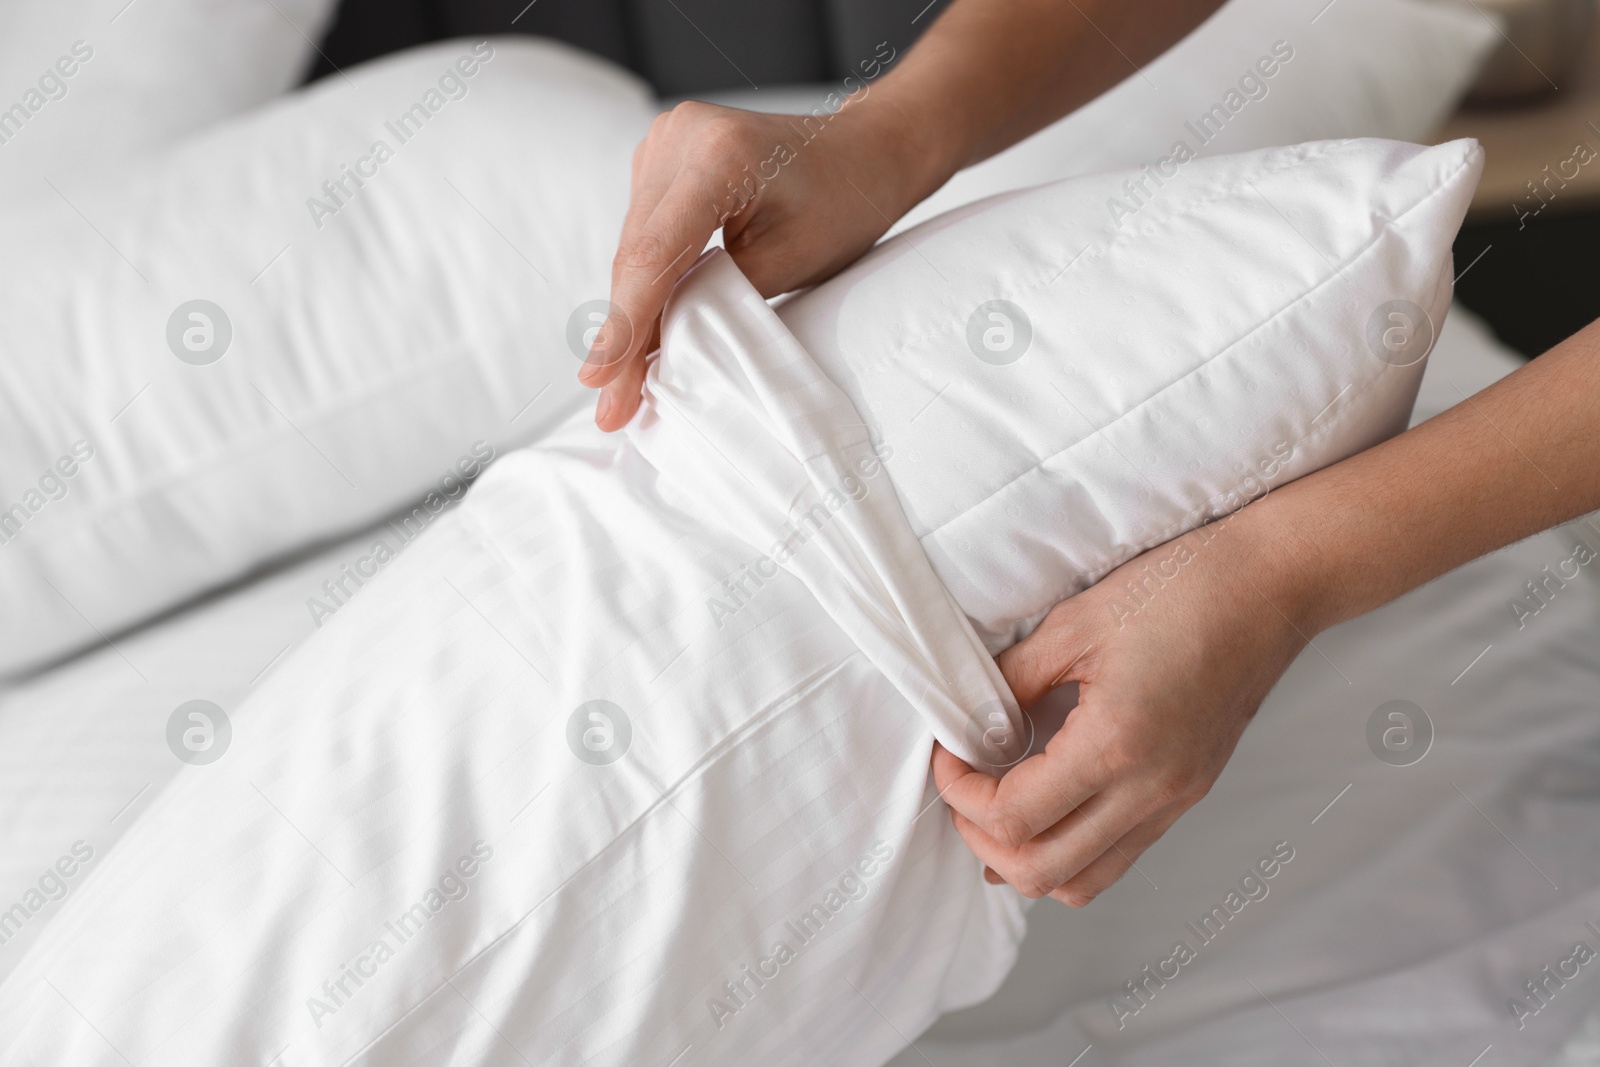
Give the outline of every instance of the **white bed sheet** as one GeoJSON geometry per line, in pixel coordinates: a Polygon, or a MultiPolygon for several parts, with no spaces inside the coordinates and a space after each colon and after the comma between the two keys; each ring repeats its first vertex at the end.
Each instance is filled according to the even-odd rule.
{"type": "MultiPolygon", "coordinates": [[[[1036,907],[1022,962],[1002,993],[987,1004],[944,1020],[896,1063],[989,1064],[1066,1063],[1092,1043],[1080,1064],[1195,1062],[1379,1062],[1358,1042],[1379,1033],[1417,1035],[1414,1062],[1470,1062],[1487,1043],[1497,1047],[1483,1062],[1540,1062],[1567,1038],[1599,991],[1576,981],[1518,1033],[1504,1004],[1524,978],[1559,960],[1590,918],[1600,925],[1600,847],[1591,828],[1600,809],[1600,586],[1589,567],[1519,633],[1508,604],[1524,583],[1567,556],[1573,534],[1557,531],[1503,551],[1320,639],[1275,692],[1218,786],[1119,886],[1086,911],[1036,907]],[[1296,847],[1296,859],[1201,957],[1118,1033],[1105,996],[1155,960],[1253,862],[1282,839],[1296,847]],[[1386,766],[1367,750],[1363,727],[1373,706],[1394,696],[1414,700],[1431,713],[1438,735],[1426,759],[1408,769],[1386,766]]],[[[234,707],[290,646],[315,628],[305,602],[381,536],[394,537],[379,527],[307,556],[227,593],[0,691],[0,908],[20,898],[79,840],[101,856],[179,763],[165,745],[166,720],[178,703],[199,697],[234,707]]],[[[1459,313],[1444,329],[1418,404],[1421,418],[1515,366],[1492,340],[1459,313]]],[[[8,971],[57,909],[53,903],[0,948],[0,976],[8,971]]],[[[1563,1065],[1585,1062],[1581,1034],[1564,1052],[1563,1065]]]]}

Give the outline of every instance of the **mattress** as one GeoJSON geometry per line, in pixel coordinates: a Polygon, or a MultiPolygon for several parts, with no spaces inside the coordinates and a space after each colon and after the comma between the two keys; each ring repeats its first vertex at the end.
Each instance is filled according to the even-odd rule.
{"type": "MultiPolygon", "coordinates": [[[[1002,992],[984,1005],[943,1019],[896,1063],[981,1064],[1094,1064],[1363,1062],[1362,1034],[1414,1030],[1422,1063],[1444,1053],[1426,1035],[1454,1034],[1466,1064],[1492,1044],[1511,1062],[1582,1063],[1595,1027],[1569,1044],[1595,994],[1578,984],[1511,1028],[1506,1003],[1546,963],[1556,963],[1600,914],[1600,853],[1588,828],[1600,810],[1600,685],[1600,586],[1588,567],[1520,628],[1508,603],[1569,553],[1575,530],[1549,532],[1482,560],[1319,639],[1276,688],[1217,787],[1115,888],[1083,912],[1045,904],[1034,909],[1022,961],[1002,992]],[[1252,865],[1283,842],[1294,852],[1267,895],[1239,913],[1175,979],[1159,987],[1140,977],[1252,865]],[[1367,741],[1369,719],[1389,701],[1406,699],[1429,715],[1433,738],[1422,760],[1403,767],[1382,761],[1367,741]]],[[[378,539],[398,548],[395,530],[385,523],[276,566],[265,574],[0,690],[0,909],[23,897],[66,856],[80,872],[109,850],[180,762],[168,744],[168,717],[188,699],[233,707],[317,626],[309,605],[378,539]]],[[[1515,364],[1467,315],[1456,313],[1442,331],[1419,401],[1418,418],[1443,410],[1515,364]]],[[[0,976],[9,971],[55,912],[55,901],[0,943],[0,976]]],[[[75,878],[48,880],[70,896],[75,878]]]]}

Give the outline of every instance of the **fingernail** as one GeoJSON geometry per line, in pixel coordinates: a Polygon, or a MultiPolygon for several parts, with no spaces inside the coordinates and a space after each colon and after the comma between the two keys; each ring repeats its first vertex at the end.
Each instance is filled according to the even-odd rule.
{"type": "Polygon", "coordinates": [[[631,340],[631,330],[624,331],[623,326],[624,320],[618,318],[617,312],[613,311],[606,319],[595,336],[585,362],[595,367],[603,367],[626,355],[627,345],[631,340]]]}
{"type": "Polygon", "coordinates": [[[598,401],[595,419],[597,424],[605,422],[613,406],[613,399],[611,394],[608,391],[602,392],[598,401]]]}

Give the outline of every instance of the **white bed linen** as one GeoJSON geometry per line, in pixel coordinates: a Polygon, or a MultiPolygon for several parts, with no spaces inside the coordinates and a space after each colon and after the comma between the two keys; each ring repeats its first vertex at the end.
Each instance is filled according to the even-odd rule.
{"type": "MultiPolygon", "coordinates": [[[[91,870],[181,766],[164,739],[167,719],[180,703],[205,698],[232,712],[283,658],[292,644],[316,630],[306,600],[325,597],[321,583],[337,578],[379,539],[397,544],[386,523],[344,541],[315,551],[244,583],[58,665],[0,688],[0,908],[7,908],[37,884],[42,872],[80,840],[92,850],[91,870]]],[[[60,908],[53,902],[17,930],[6,927],[0,949],[0,977],[7,973],[60,908]]],[[[68,880],[69,897],[82,879],[68,880]]]]}
{"type": "Polygon", "coordinates": [[[362,527],[432,487],[431,507],[456,492],[485,446],[503,450],[537,438],[590,399],[576,381],[570,337],[579,307],[605,293],[626,203],[628,162],[652,115],[644,84],[611,64],[567,46],[526,37],[442,42],[361,65],[116,171],[114,183],[79,174],[45,205],[0,212],[0,247],[37,250],[0,261],[0,534],[0,674],[41,665],[237,578],[270,559],[362,527]],[[51,468],[70,446],[79,463],[51,468]]]}
{"type": "MultiPolygon", "coordinates": [[[[385,532],[379,527],[220,596],[0,692],[0,902],[16,899],[77,839],[90,843],[99,859],[179,766],[162,737],[167,716],[180,701],[201,695],[233,710],[286,643],[313,631],[305,600],[385,532]]],[[[1297,860],[1316,860],[1303,831],[1326,832],[1345,802],[1360,798],[1355,786],[1313,826],[1308,823],[1346,782],[1332,762],[1368,769],[1378,783],[1430,767],[1449,742],[1412,769],[1384,768],[1349,734],[1363,723],[1322,709],[1341,683],[1309,651],[1276,691],[1213,794],[1139,864],[1168,895],[1190,891],[1184,905],[1208,904],[1280,832],[1300,849],[1297,860]],[[1299,815],[1287,831],[1263,814],[1285,811],[1299,815]]],[[[1021,962],[1002,993],[981,1008],[949,1017],[917,1043],[942,1067],[991,1064],[1065,1063],[1089,1042],[1048,1028],[1049,1021],[1075,1001],[1105,1012],[1096,997],[1151,962],[1145,940],[1165,941],[1166,930],[1150,928],[1154,891],[1132,872],[1123,884],[1084,913],[1048,906],[1035,908],[1021,962]]],[[[1344,629],[1355,636],[1344,655],[1318,642],[1347,673],[1381,671],[1390,689],[1409,693],[1450,680],[1476,652],[1464,630],[1494,620],[1514,586],[1547,562],[1548,535],[1496,554],[1344,629]],[[1437,663],[1440,631],[1460,662],[1437,663]]],[[[1469,695],[1477,761],[1493,767],[1506,740],[1552,754],[1562,747],[1524,733],[1526,719],[1499,703],[1506,690],[1539,721],[1593,717],[1593,704],[1575,711],[1571,685],[1593,682],[1600,621],[1596,584],[1580,585],[1555,617],[1539,618],[1531,647],[1497,644],[1453,688],[1469,695]],[[1501,682],[1485,692],[1465,687],[1482,668],[1501,682]],[[1507,647],[1519,654],[1496,664],[1507,647]]],[[[1432,414],[1511,369],[1516,363],[1458,308],[1441,332],[1419,400],[1418,418],[1432,414]]],[[[1348,878],[1331,893],[1390,908],[1393,899],[1353,883],[1361,871],[1403,862],[1399,886],[1418,887],[1432,852],[1363,848],[1356,830],[1348,878]]],[[[1291,864],[1261,907],[1294,954],[1296,925],[1328,903],[1295,899],[1293,877],[1315,883],[1291,864]]],[[[1512,826],[1485,808],[1551,874],[1545,857],[1585,838],[1560,825],[1512,826]]],[[[1369,933],[1338,966],[1356,979],[1390,973],[1389,952],[1369,933]]],[[[1447,845],[1443,856],[1486,847],[1497,871],[1522,862],[1480,824],[1487,837],[1447,845]]],[[[53,905],[0,952],[0,973],[8,969],[58,911],[53,905]]],[[[1212,1038],[1187,1063],[1227,1062],[1261,1035],[1246,1042],[1212,1038]]],[[[1471,942],[1475,917],[1451,910],[1438,944],[1471,942]]],[[[1510,772],[1509,758],[1499,803],[1514,808],[1539,786],[1510,772]]],[[[1482,880],[1484,906],[1515,903],[1527,888],[1482,880]]],[[[1430,1003],[1428,990],[1402,1005],[1374,1003],[1368,1019],[1405,1021],[1408,1006],[1430,1003]]],[[[1535,1035],[1556,1041],[1567,1024],[1545,1012],[1529,1024],[1535,1035]]],[[[1596,1062],[1578,1035],[1559,1061],[1563,1067],[1596,1062]]],[[[1283,1008],[1271,977],[1282,979],[1283,965],[1249,976],[1283,1008]]],[[[1136,1035],[1169,1008],[1174,997],[1129,1022],[1136,1035]]],[[[1293,1019],[1303,1029],[1332,1014],[1312,1004],[1293,1019]]],[[[1284,1049],[1281,1032],[1267,1044],[1291,1064],[1305,1049],[1284,1049]]],[[[1103,1041],[1079,1063],[1118,1062],[1101,1056],[1115,1045],[1103,1041]]],[[[1241,950],[1221,942],[1213,947],[1223,964],[1241,950]]],[[[1519,1053],[1494,1062],[1538,1062],[1503,1043],[1496,1048],[1519,1053]]],[[[1204,968],[1184,981],[1208,988],[1213,981],[1204,968]]],[[[1402,802],[1378,813],[1379,822],[1407,811],[1402,802]]],[[[1578,987],[1568,1003],[1580,1006],[1595,995],[1578,987]]],[[[1463,777],[1455,779],[1481,804],[1484,795],[1463,777]]],[[[1184,1034],[1193,1017],[1169,1022],[1167,1029],[1184,1034]]],[[[1483,974],[1483,959],[1468,959],[1467,974],[1483,974]]],[[[909,1049],[896,1064],[926,1062],[909,1049]]],[[[1226,1003],[1239,1007],[1236,984],[1226,1003]]]]}
{"type": "MultiPolygon", "coordinates": [[[[870,282],[912,284],[923,263],[881,253],[783,308],[800,341],[719,252],[677,294],[630,447],[579,442],[504,460],[460,512],[440,522],[238,710],[227,760],[180,775],[108,856],[62,856],[61,878],[96,863],[0,989],[0,1055],[65,1063],[160,1057],[184,1061],[381,1062],[421,1055],[441,1038],[467,1057],[510,1055],[564,1063],[632,1062],[694,1054],[688,1062],[881,1062],[941,1012],[987,996],[1009,967],[1021,930],[1021,902],[978,878],[979,865],[933,808],[926,766],[932,739],[975,763],[995,721],[1015,711],[973,625],[977,596],[946,590],[911,519],[954,497],[971,523],[937,557],[957,574],[1030,534],[1030,505],[1056,515],[1067,502],[1019,458],[1072,456],[1079,483],[1093,484],[1123,460],[1080,456],[1083,428],[1018,443],[1015,453],[949,468],[961,482],[884,473],[889,453],[868,432],[883,395],[838,369],[828,330],[870,282]],[[634,742],[614,769],[592,770],[576,747],[596,700],[634,742]],[[808,913],[829,925],[824,948],[799,931],[808,913]],[[494,875],[466,885],[498,851],[494,875]]],[[[1184,193],[1130,233],[1053,205],[1118,181],[1117,175],[998,198],[918,231],[930,251],[986,223],[1003,236],[1027,214],[1055,221],[945,294],[961,323],[1004,272],[1015,295],[1045,286],[1066,256],[1127,271],[1185,236],[1190,206],[1241,243],[1263,227],[1214,203],[1241,180],[1310,221],[1338,259],[1298,250],[1294,279],[1319,293],[1343,259],[1352,293],[1331,310],[1278,278],[1265,307],[1228,308],[1217,328],[1147,354],[1149,381],[1132,388],[1116,370],[1054,358],[1025,366],[1034,381],[1061,378],[1089,410],[1145,415],[1196,376],[1216,414],[1239,426],[1264,418],[1295,444],[1297,471],[1337,458],[1399,423],[1418,379],[1349,346],[1326,352],[1306,338],[1257,397],[1232,373],[1253,354],[1231,348],[1265,317],[1328,330],[1396,292],[1433,304],[1450,277],[1437,258],[1476,170],[1477,149],[1466,142],[1428,151],[1390,142],[1335,142],[1197,163],[1184,193]],[[1353,441],[1316,422],[1345,392],[1381,425],[1353,441]],[[1071,238],[1086,233],[1116,251],[1096,257],[1071,238]],[[1393,382],[1379,397],[1360,383],[1377,376],[1393,382]]],[[[1088,534],[1073,539],[1097,556],[1194,526],[1253,469],[1224,448],[1149,493],[1100,505],[1110,549],[1088,534]]],[[[993,629],[1026,613],[1026,584],[983,592],[993,629]]],[[[917,428],[969,423],[953,399],[917,428]]],[[[1062,556],[1050,578],[1081,586],[1086,567],[1062,556]]],[[[971,371],[966,336],[947,325],[936,332],[971,371]]],[[[1270,249],[1300,249],[1270,221],[1270,249]]],[[[11,914],[43,910],[33,889],[11,914]]],[[[998,397],[988,414],[1017,421],[998,397]]]]}
{"type": "MultiPolygon", "coordinates": [[[[1298,845],[1297,862],[1189,974],[1130,1022],[1131,1036],[1153,1033],[1142,1045],[1098,1039],[1079,1067],[1102,1062],[1324,1062],[1261,1000],[1248,1009],[1251,979],[1336,1062],[1387,1062],[1335,1042],[1380,1027],[1419,1041],[1460,1027],[1461,1062],[1471,1061],[1472,1027],[1490,1011],[1502,1013],[1512,981],[1496,982],[1492,955],[1523,979],[1556,956],[1529,947],[1560,944],[1545,928],[1566,931],[1565,917],[1538,914],[1540,884],[1455,791],[1438,791],[1452,735],[1441,726],[1438,748],[1421,765],[1403,770],[1376,765],[1358,738],[1364,716],[1342,702],[1344,682],[1309,653],[1278,689],[1215,793],[1140,865],[1162,889],[1154,891],[1134,874],[1088,913],[1047,906],[1034,911],[1029,946],[1004,995],[975,1012],[952,1017],[919,1043],[941,1067],[968,1063],[1067,1063],[1081,1046],[1065,1022],[1052,1031],[1045,1022],[1075,1003],[1085,1018],[1106,1010],[1098,997],[1110,972],[1118,985],[1155,957],[1142,950],[1163,940],[1155,910],[1133,895],[1146,890],[1180,921],[1207,904],[1257,856],[1283,822],[1278,813],[1306,804],[1308,814],[1348,781],[1352,788],[1306,832],[1333,830],[1365,787],[1383,785],[1353,820],[1390,824],[1380,842],[1347,826],[1326,853],[1298,845]],[[1440,896],[1423,877],[1433,859],[1462,868],[1481,852],[1484,868],[1472,870],[1477,899],[1434,908],[1440,896]],[[1406,964],[1441,954],[1443,976],[1406,964]],[[1257,937],[1243,948],[1230,943],[1232,932],[1257,937]],[[1314,896],[1290,878],[1328,888],[1314,896]],[[1518,930],[1514,917],[1529,914],[1532,926],[1518,930]],[[1324,969],[1312,976],[1303,965],[1311,958],[1324,969]],[[1329,994],[1304,994],[1325,981],[1329,994]]],[[[78,839],[93,844],[92,869],[178,766],[162,738],[166,717],[177,703],[197,695],[234,709],[284,645],[313,629],[303,600],[365,548],[364,535],[0,693],[0,903],[16,899],[78,839]]],[[[1444,687],[1468,729],[1458,734],[1455,782],[1564,890],[1582,884],[1552,870],[1548,857],[1587,863],[1594,809],[1583,781],[1540,776],[1540,760],[1582,765],[1582,743],[1564,758],[1553,741],[1593,739],[1576,725],[1594,712],[1595,583],[1572,585],[1515,643],[1484,640],[1489,649],[1453,687],[1444,687]],[[1495,666],[1498,653],[1513,648],[1516,664],[1495,666]]],[[[1440,688],[1440,659],[1461,652],[1446,675],[1477,653],[1475,629],[1509,615],[1506,601],[1565,547],[1560,535],[1546,535],[1443,579],[1431,589],[1351,625],[1318,644],[1363,687],[1413,694],[1440,688]]],[[[1481,1062],[1534,1062],[1594,992],[1578,985],[1481,1062]]],[[[1455,325],[1446,325],[1422,402],[1457,397],[1443,385],[1452,355],[1483,354],[1455,325]]],[[[58,910],[54,905],[0,951],[2,975],[58,910]]],[[[1420,1048],[1406,1062],[1446,1062],[1454,1048],[1420,1048]]],[[[1479,384],[1464,370],[1457,381],[1469,393],[1479,384]]]]}
{"type": "Polygon", "coordinates": [[[994,664],[919,550],[861,420],[720,253],[666,332],[695,338],[672,350],[677,374],[624,446],[575,424],[572,439],[502,458],[459,510],[440,520],[239,708],[226,759],[179,775],[58,914],[0,988],[0,1058],[69,1064],[132,1061],[394,1064],[450,1053],[473,1063],[881,1063],[941,1011],[986,997],[1009,968],[1023,923],[1019,899],[990,885],[937,808],[927,769],[933,736],[971,760],[983,710],[1009,700],[994,664]],[[707,614],[707,599],[845,477],[856,471],[865,490],[794,540],[793,557],[730,615],[707,614]],[[757,408],[726,468],[701,453],[701,441],[734,419],[703,426],[681,414],[694,398],[723,397],[749,357],[786,402],[757,408]],[[573,759],[585,709],[598,699],[631,744],[614,764],[573,759]],[[745,480],[738,493],[705,484],[725,476],[745,480]]]}
{"type": "Polygon", "coordinates": [[[6,74],[0,102],[0,202],[56,199],[48,181],[58,186],[84,173],[119,172],[130,160],[254,106],[290,89],[302,76],[334,9],[330,0],[274,0],[263,4],[192,0],[136,5],[128,0],[53,0],[47,3],[14,2],[0,5],[0,70],[6,74]]]}
{"type": "MultiPolygon", "coordinates": [[[[1059,458],[1083,438],[1049,436],[1000,460],[950,468],[960,482],[885,474],[889,448],[868,433],[882,396],[833,365],[826,326],[866,279],[886,285],[921,263],[878,256],[785,307],[798,339],[718,251],[678,290],[628,443],[582,441],[508,456],[452,517],[441,521],[239,709],[228,759],[175,780],[42,934],[0,990],[0,1051],[18,1060],[376,1062],[418,1056],[442,1039],[460,1053],[571,1063],[646,1061],[694,1052],[689,1062],[880,1062],[940,1012],[985,997],[1008,969],[1020,934],[1020,901],[977,877],[979,866],[933,809],[926,764],[932,739],[972,762],[995,718],[1016,713],[969,615],[1023,616],[1034,588],[947,592],[910,521],[953,495],[973,522],[936,560],[960,574],[1038,530],[1029,507],[1055,514],[1067,504],[1018,457],[1059,458]],[[613,768],[593,770],[575,747],[596,701],[633,745],[613,768]],[[821,922],[853,905],[819,949],[797,931],[813,900],[821,922]]],[[[1216,230],[1256,235],[1214,202],[1244,173],[1314,221],[1358,283],[1431,301],[1448,281],[1435,257],[1476,169],[1473,144],[1423,150],[1390,142],[1336,142],[1196,164],[1190,190],[1216,230]]],[[[1192,375],[1205,379],[1212,412],[1238,426],[1265,417],[1298,448],[1297,471],[1360,447],[1315,427],[1345,390],[1362,394],[1347,406],[1397,425],[1418,383],[1413,372],[1380,397],[1329,378],[1393,368],[1350,346],[1273,364],[1272,390],[1234,387],[1209,330],[1169,346],[1149,388],[1129,388],[1120,373],[1053,357],[1028,367],[1033,380],[1065,379],[1089,409],[1145,413],[1192,375]]],[[[993,267],[1044,283],[1084,229],[1141,263],[1184,230],[1160,211],[1133,236],[1049,207],[1099,185],[1089,181],[1003,197],[920,230],[928,249],[985,223],[1003,233],[1026,213],[1055,220],[1051,233],[993,267]]],[[[1222,451],[1133,500],[1093,505],[1120,546],[1120,504],[1132,528],[1174,534],[1206,517],[1194,507],[1254,469],[1222,451]]],[[[1332,311],[1271,287],[1267,317],[1335,325],[1368,309],[1354,294],[1332,311]]],[[[948,296],[960,310],[994,290],[982,270],[948,296]]],[[[1330,264],[1302,251],[1303,284],[1320,292],[1330,264]]],[[[1124,462],[1110,456],[1074,469],[1085,485],[1124,462]]],[[[953,400],[917,428],[966,425],[953,400]]],[[[1063,555],[1051,578],[1082,585],[1082,566],[1063,555]]],[[[1261,317],[1220,327],[1224,352],[1261,317]]],[[[966,348],[962,333],[944,328],[945,348],[966,348]]]]}
{"type": "MultiPolygon", "coordinates": [[[[1600,562],[1589,565],[1520,630],[1509,602],[1571,553],[1576,536],[1600,550],[1600,520],[1546,533],[1476,561],[1386,607],[1320,636],[1272,692],[1211,795],[1177,823],[1119,884],[1082,912],[1044,903],[1033,909],[1023,953],[1002,991],[981,1007],[948,1017],[894,1061],[896,1067],[933,1062],[942,1067],[1061,1067],[1092,1045],[1076,1067],[1170,1065],[1467,1065],[1492,1044],[1481,1064],[1535,1064],[1551,1055],[1600,996],[1600,982],[1588,967],[1519,1030],[1506,1002],[1545,966],[1557,964],[1579,939],[1600,950],[1600,938],[1584,926],[1600,916],[1600,562]],[[1297,852],[1262,901],[1253,903],[1119,1031],[1108,1000],[1193,933],[1187,931],[1275,842],[1287,840],[1297,852]],[[1410,699],[1430,714],[1436,734],[1431,751],[1413,767],[1389,767],[1369,751],[1364,730],[1374,708],[1391,699],[1410,699]]],[[[1426,374],[1414,422],[1455,404],[1521,363],[1458,307],[1444,327],[1426,374]]],[[[1555,1062],[1595,1064],[1593,1022],[1555,1062]]]]}

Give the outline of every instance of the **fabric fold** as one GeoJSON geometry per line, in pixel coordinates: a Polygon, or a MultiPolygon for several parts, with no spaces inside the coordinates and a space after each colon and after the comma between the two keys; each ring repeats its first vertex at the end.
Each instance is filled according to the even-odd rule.
{"type": "Polygon", "coordinates": [[[938,742],[976,767],[997,771],[1022,759],[1032,739],[1029,724],[984,645],[929,563],[903,512],[884,464],[891,446],[874,440],[848,396],[826,375],[721,248],[707,252],[678,287],[663,317],[662,357],[655,360],[645,380],[647,402],[629,430],[632,441],[686,507],[750,545],[753,559],[724,585],[729,596],[707,601],[714,620],[734,609],[780,568],[793,574],[925,720],[938,742]]]}

